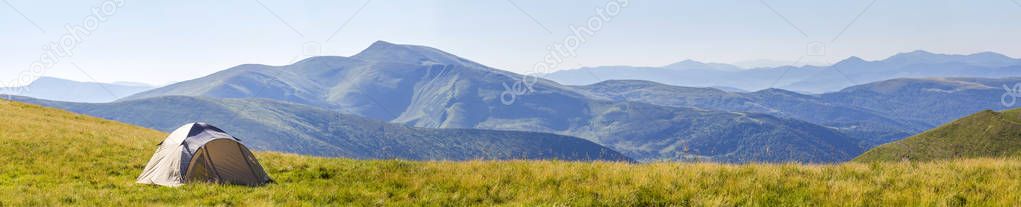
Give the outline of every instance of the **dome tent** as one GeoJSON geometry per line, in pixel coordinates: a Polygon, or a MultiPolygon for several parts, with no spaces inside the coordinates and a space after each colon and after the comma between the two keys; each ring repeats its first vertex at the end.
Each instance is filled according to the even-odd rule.
{"type": "Polygon", "coordinates": [[[239,139],[211,125],[203,123],[189,123],[175,130],[161,143],[141,174],[137,179],[137,183],[162,185],[175,187],[190,182],[210,182],[226,184],[235,184],[255,186],[267,183],[271,180],[248,148],[241,144],[239,139]]]}

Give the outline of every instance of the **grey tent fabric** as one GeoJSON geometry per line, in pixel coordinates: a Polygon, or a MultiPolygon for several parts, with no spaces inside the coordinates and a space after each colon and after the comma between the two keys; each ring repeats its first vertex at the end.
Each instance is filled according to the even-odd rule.
{"type": "Polygon", "coordinates": [[[240,139],[228,134],[220,129],[205,123],[190,123],[175,130],[161,143],[141,174],[136,183],[151,184],[176,187],[189,182],[210,182],[226,184],[234,184],[255,186],[265,184],[271,180],[249,149],[240,143],[240,139]]]}

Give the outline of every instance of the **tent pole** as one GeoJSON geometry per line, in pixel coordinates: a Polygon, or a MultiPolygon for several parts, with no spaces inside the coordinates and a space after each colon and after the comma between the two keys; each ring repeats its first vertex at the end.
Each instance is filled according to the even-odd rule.
{"type": "Polygon", "coordinates": [[[254,168],[251,163],[251,160],[249,160],[248,154],[246,154],[244,149],[242,145],[238,142],[235,142],[235,143],[238,148],[238,149],[245,160],[248,167],[249,167],[250,171],[255,178],[261,180],[258,182],[262,182],[262,178],[255,172],[254,168]]]}

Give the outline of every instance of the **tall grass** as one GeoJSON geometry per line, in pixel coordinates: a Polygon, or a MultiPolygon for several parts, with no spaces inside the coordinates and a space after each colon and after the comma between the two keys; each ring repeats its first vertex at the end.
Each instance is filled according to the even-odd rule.
{"type": "Polygon", "coordinates": [[[912,205],[935,206],[1011,206],[1021,201],[1021,160],[1004,158],[922,162],[851,163],[831,165],[771,164],[655,163],[639,164],[596,162],[518,161],[419,162],[392,160],[359,160],[313,157],[261,151],[256,155],[276,183],[260,187],[226,186],[210,184],[191,184],[176,188],[134,184],[134,180],[165,133],[31,105],[3,102],[0,107],[0,206],[87,205],[92,206],[145,205],[359,205],[499,205],[644,206],[686,205],[701,206],[891,206],[912,205]]]}

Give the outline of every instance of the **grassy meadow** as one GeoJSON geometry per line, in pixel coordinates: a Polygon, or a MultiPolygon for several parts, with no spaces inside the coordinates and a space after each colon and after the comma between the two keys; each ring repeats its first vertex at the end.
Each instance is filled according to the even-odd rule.
{"type": "Polygon", "coordinates": [[[1008,157],[1016,157],[1021,154],[1021,109],[1014,109],[997,112],[989,110],[982,111],[929,130],[914,136],[878,146],[864,153],[854,160],[863,162],[880,161],[889,161],[912,160],[919,161],[942,160],[955,158],[1008,157]]]}
{"type": "Polygon", "coordinates": [[[42,206],[65,205],[108,206],[166,205],[241,205],[245,206],[294,205],[320,205],[397,206],[421,205],[462,206],[466,205],[551,206],[860,206],[1011,206],[1021,202],[1021,158],[980,158],[950,161],[849,163],[829,165],[771,164],[657,163],[637,164],[600,162],[514,161],[421,162],[392,160],[359,160],[312,157],[271,152],[258,152],[256,156],[276,182],[262,187],[226,186],[210,184],[191,184],[176,188],[134,184],[135,179],[166,133],[48,108],[0,100],[0,206],[42,206]]]}

